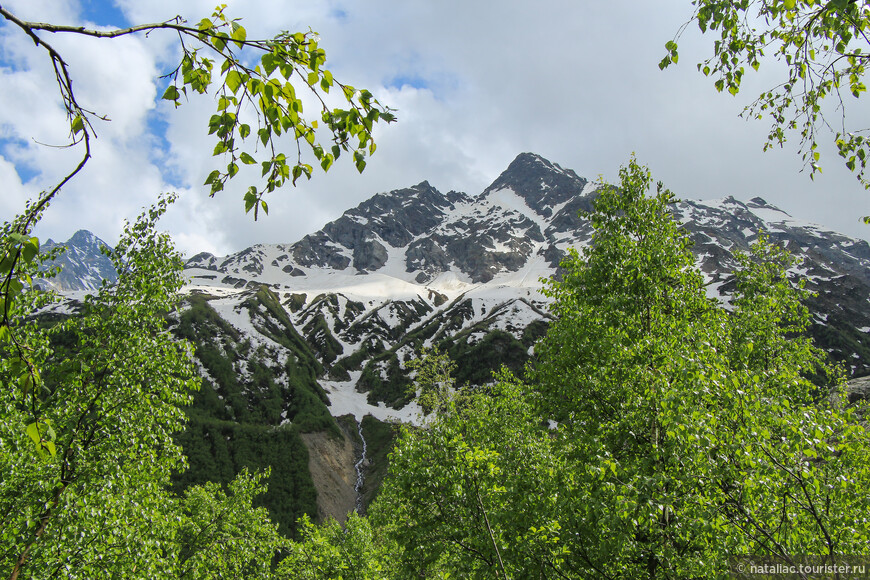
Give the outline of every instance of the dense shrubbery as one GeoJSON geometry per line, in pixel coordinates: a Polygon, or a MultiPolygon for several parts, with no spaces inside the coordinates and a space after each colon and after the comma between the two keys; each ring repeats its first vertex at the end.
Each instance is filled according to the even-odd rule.
{"type": "Polygon", "coordinates": [[[325,318],[323,314],[319,313],[306,324],[304,329],[305,335],[309,337],[308,341],[318,355],[318,359],[327,365],[333,363],[343,351],[341,344],[333,337],[325,318]]]}
{"type": "Polygon", "coordinates": [[[506,331],[490,328],[489,321],[484,320],[450,337],[444,337],[447,327],[455,329],[461,327],[466,318],[473,316],[471,302],[467,301],[451,312],[451,319],[446,323],[439,318],[421,326],[406,335],[389,351],[384,351],[381,341],[375,341],[376,347],[372,349],[367,343],[352,354],[337,361],[329,371],[329,377],[334,380],[350,380],[349,370],[358,370],[361,362],[369,358],[358,382],[358,387],[369,394],[369,402],[383,401],[389,406],[399,407],[408,403],[412,395],[412,381],[406,364],[402,365],[396,353],[407,346],[420,353],[427,341],[431,340],[439,350],[448,353],[459,369],[456,378],[458,385],[481,385],[491,382],[493,373],[504,367],[516,372],[521,372],[530,359],[529,349],[546,331],[547,325],[546,321],[535,321],[525,328],[519,340],[506,331]],[[380,350],[384,353],[378,356],[371,356],[380,350]]]}

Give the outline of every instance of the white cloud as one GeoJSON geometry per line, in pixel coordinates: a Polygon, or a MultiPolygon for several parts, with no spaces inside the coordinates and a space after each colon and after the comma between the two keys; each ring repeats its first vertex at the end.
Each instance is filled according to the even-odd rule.
{"type": "Polygon", "coordinates": [[[30,21],[47,21],[44,15],[51,15],[54,22],[66,24],[76,20],[80,13],[80,4],[74,0],[6,0],[3,5],[21,20],[30,21]]]}
{"type": "Polygon", "coordinates": [[[23,208],[30,195],[28,191],[23,185],[14,165],[0,156],[0,181],[3,185],[3,195],[0,195],[0,215],[10,218],[18,214],[23,208]]]}
{"type": "MultiPolygon", "coordinates": [[[[372,90],[382,102],[398,109],[399,124],[377,128],[378,150],[361,176],[343,159],[327,174],[269,196],[270,215],[255,223],[243,211],[241,178],[211,200],[201,182],[219,160],[210,156],[214,143],[206,134],[207,121],[215,107],[211,96],[193,99],[177,110],[156,100],[165,85],[155,77],[171,68],[173,34],[163,33],[106,41],[50,36],[69,56],[80,97],[114,120],[96,127],[100,135],[87,171],[59,198],[42,227],[57,238],[85,226],[111,242],[124,216],[130,217],[174,182],[183,196],[164,221],[186,253],[204,250],[222,254],[259,242],[293,242],[377,192],[411,186],[425,179],[442,190],[482,191],[520,151],[535,151],[593,180],[600,174],[612,179],[633,152],[680,197],[761,196],[791,213],[864,238],[870,235],[856,217],[870,213],[866,195],[829,146],[823,151],[825,173],[811,183],[791,148],[762,155],[766,124],[742,122],[736,117],[755,92],[773,84],[773,67],[746,76],[746,96],[719,95],[693,65],[709,54],[712,39],[690,31],[682,38],[680,65],[661,73],[657,66],[667,42],[692,10],[681,3],[543,1],[486,3],[451,0],[441,2],[372,0],[364,3],[336,0],[286,4],[286,0],[238,1],[228,2],[227,15],[242,18],[251,38],[288,30],[318,30],[337,79],[372,90]],[[161,140],[148,132],[148,119],[164,120],[170,149],[155,149],[161,140]]],[[[16,198],[50,183],[76,162],[75,152],[47,150],[32,141],[60,141],[67,135],[44,55],[21,33],[7,25],[0,28],[0,50],[22,67],[0,71],[0,138],[18,138],[0,161],[0,172],[10,173],[11,163],[39,167],[43,176],[13,188],[16,198]]],[[[193,23],[212,12],[214,0],[120,0],[115,3],[136,23],[167,20],[179,13],[193,23]]],[[[75,21],[81,11],[75,2],[17,0],[3,5],[37,20],[75,21]]],[[[8,216],[10,204],[5,197],[0,209],[8,216]]]]}

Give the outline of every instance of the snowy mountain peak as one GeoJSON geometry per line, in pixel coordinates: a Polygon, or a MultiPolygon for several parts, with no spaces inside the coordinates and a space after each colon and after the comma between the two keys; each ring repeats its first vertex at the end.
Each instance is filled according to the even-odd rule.
{"type": "Polygon", "coordinates": [[[66,243],[67,246],[72,246],[84,248],[96,248],[98,251],[101,246],[106,246],[108,245],[88,230],[78,230],[66,243]]]}
{"type": "MultiPolygon", "coordinates": [[[[462,380],[486,381],[492,368],[480,362],[524,364],[548,317],[539,279],[559,275],[559,264],[568,249],[589,244],[594,230],[580,211],[591,211],[597,186],[538,155],[523,153],[480,196],[457,192],[441,193],[426,180],[407,188],[377,194],[293,244],[256,245],[225,258],[202,253],[187,261],[188,290],[207,299],[238,332],[255,340],[260,333],[274,343],[278,334],[240,315],[251,297],[265,292],[274,308],[281,309],[315,352],[326,374],[319,379],[333,403],[333,414],[374,412],[380,418],[398,412],[378,402],[399,408],[407,399],[407,376],[402,363],[425,346],[442,345],[469,374],[462,380]]],[[[794,219],[757,196],[746,203],[732,197],[718,200],[678,202],[673,211],[693,239],[696,262],[706,276],[708,296],[726,300],[734,288],[735,252],[747,249],[762,231],[795,254],[799,261],[794,270],[816,294],[807,303],[817,319],[813,330],[821,345],[855,374],[870,373],[870,245],[794,219]]]]}
{"type": "Polygon", "coordinates": [[[102,253],[101,248],[110,246],[88,230],[79,230],[64,243],[57,243],[50,239],[42,245],[42,251],[47,251],[59,246],[65,247],[64,251],[52,265],[59,265],[62,269],[55,277],[42,280],[40,283],[60,291],[89,291],[99,289],[104,279],[113,282],[118,278],[111,261],[102,253]]]}

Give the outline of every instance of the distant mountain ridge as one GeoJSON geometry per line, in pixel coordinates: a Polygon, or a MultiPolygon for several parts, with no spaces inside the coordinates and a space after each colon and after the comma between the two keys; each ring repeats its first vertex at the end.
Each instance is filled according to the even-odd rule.
{"type": "MultiPolygon", "coordinates": [[[[453,191],[442,193],[425,181],[409,188],[376,194],[317,231],[292,244],[256,245],[221,259],[205,252],[192,257],[185,266],[189,290],[225,297],[267,284],[288,307],[299,304],[299,313],[290,313],[296,323],[310,326],[314,298],[333,294],[364,305],[361,313],[370,317],[375,308],[399,308],[393,301],[426,303],[430,316],[445,314],[446,302],[496,294],[511,301],[522,297],[542,313],[547,309],[539,293],[539,278],[554,275],[567,248],[587,245],[592,234],[591,223],[579,213],[592,211],[597,185],[533,153],[521,153],[479,196],[453,191]]],[[[673,210],[692,238],[698,265],[709,281],[708,295],[724,298],[731,292],[735,250],[745,250],[761,231],[788,249],[801,261],[793,273],[804,275],[808,289],[818,293],[811,301],[822,344],[858,375],[870,372],[865,356],[870,317],[865,299],[870,295],[870,244],[794,219],[758,197],[744,203],[730,196],[718,201],[680,201],[673,210]],[[834,324],[836,332],[820,328],[834,324]]],[[[103,242],[84,230],[72,236],[62,260],[63,272],[51,283],[63,291],[95,289],[102,278],[113,280],[111,265],[98,249],[103,242]]],[[[355,352],[367,339],[365,333],[341,336],[343,325],[353,326],[349,320],[335,321],[336,313],[318,311],[330,333],[315,340],[339,343],[343,354],[355,352]]],[[[388,350],[396,345],[395,338],[381,345],[388,350]]],[[[392,328],[390,334],[400,334],[400,327],[392,328]]]]}

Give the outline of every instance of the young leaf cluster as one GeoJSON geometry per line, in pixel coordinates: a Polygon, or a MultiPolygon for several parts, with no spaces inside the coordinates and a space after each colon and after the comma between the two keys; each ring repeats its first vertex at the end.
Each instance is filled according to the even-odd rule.
{"type": "Polygon", "coordinates": [[[784,143],[790,131],[800,134],[800,150],[804,163],[811,168],[810,177],[821,170],[818,146],[820,129],[832,130],[839,154],[865,187],[870,188],[870,182],[866,177],[866,163],[869,151],[865,127],[856,127],[848,122],[846,113],[848,99],[860,99],[867,89],[864,80],[870,47],[870,7],[864,2],[849,0],[742,0],[738,2],[721,2],[713,0],[695,0],[693,17],[666,46],[667,53],[659,65],[664,68],[679,61],[677,41],[689,23],[696,22],[702,32],[716,35],[712,56],[697,66],[700,72],[714,79],[715,89],[736,95],[740,91],[747,66],[757,71],[768,56],[784,63],[787,71],[784,79],[776,86],[762,93],[745,111],[744,115],[759,119],[767,118],[772,121],[765,148],[784,143]]]}
{"type": "Polygon", "coordinates": [[[324,171],[328,171],[343,152],[351,152],[356,167],[361,173],[366,165],[365,157],[374,153],[373,126],[379,121],[392,122],[395,118],[389,108],[381,106],[371,93],[339,82],[324,68],[326,57],[315,33],[283,32],[270,40],[248,40],[246,30],[237,20],[229,20],[222,5],[209,17],[198,22],[196,38],[205,46],[198,49],[189,48],[183,35],[179,35],[184,55],[178,68],[168,76],[172,81],[162,97],[179,105],[188,92],[205,93],[214,83],[216,87],[217,111],[209,120],[209,133],[218,139],[212,154],[229,158],[226,169],[214,169],[205,180],[212,196],[223,189],[228,180],[237,175],[241,165],[260,165],[265,186],[250,186],[244,196],[246,213],[253,208],[256,219],[259,208],[268,213],[268,206],[262,197],[289,181],[294,185],[303,175],[311,179],[313,167],[304,161],[303,147],[309,151],[324,171]],[[297,88],[309,91],[320,105],[320,120],[331,135],[332,146],[325,147],[317,137],[318,121],[303,116],[303,101],[297,94],[297,88]],[[286,133],[296,144],[297,153],[294,163],[277,146],[278,138],[286,133]],[[243,48],[260,52],[257,65],[248,66],[235,54],[243,48]],[[347,105],[346,109],[329,107],[326,96],[333,87],[347,105]],[[254,129],[241,119],[247,110],[255,110],[258,126],[254,129]],[[220,81],[214,81],[214,52],[220,62],[220,81]],[[251,137],[248,147],[241,147],[251,137]],[[265,153],[257,153],[261,146],[265,153]]]}
{"type": "Polygon", "coordinates": [[[0,5],[0,16],[20,29],[46,52],[54,67],[59,94],[64,105],[70,129],[70,146],[84,145],[84,152],[78,165],[52,189],[42,193],[28,224],[85,165],[91,156],[90,139],[95,133],[92,121],[109,119],[84,107],[73,90],[73,77],[62,54],[38,33],[67,34],[109,39],[131,34],[168,30],[178,34],[182,55],[180,64],[164,77],[171,80],[162,97],[180,107],[186,97],[214,91],[217,112],[209,119],[208,131],[216,140],[212,154],[226,161],[209,174],[205,182],[213,195],[223,190],[228,181],[238,174],[242,165],[261,165],[261,184],[250,185],[244,196],[246,212],[269,212],[264,196],[289,182],[295,185],[300,176],[311,177],[313,170],[304,151],[311,154],[324,171],[328,170],[344,151],[350,154],[357,169],[363,172],[367,157],[375,152],[374,125],[380,121],[388,123],[396,120],[393,111],[379,103],[369,91],[341,83],[325,67],[326,56],[315,33],[283,32],[270,39],[249,39],[239,19],[230,19],[225,13],[226,5],[221,5],[209,16],[192,25],[179,17],[167,21],[113,30],[99,30],[22,20],[9,10],[0,5]],[[320,107],[318,114],[332,144],[324,145],[317,133],[319,121],[303,114],[303,102],[296,93],[303,90],[310,92],[320,107]],[[326,97],[333,88],[342,106],[332,106],[326,97]],[[253,128],[245,119],[249,114],[257,120],[253,128]],[[292,155],[286,149],[295,145],[292,155]]]}

